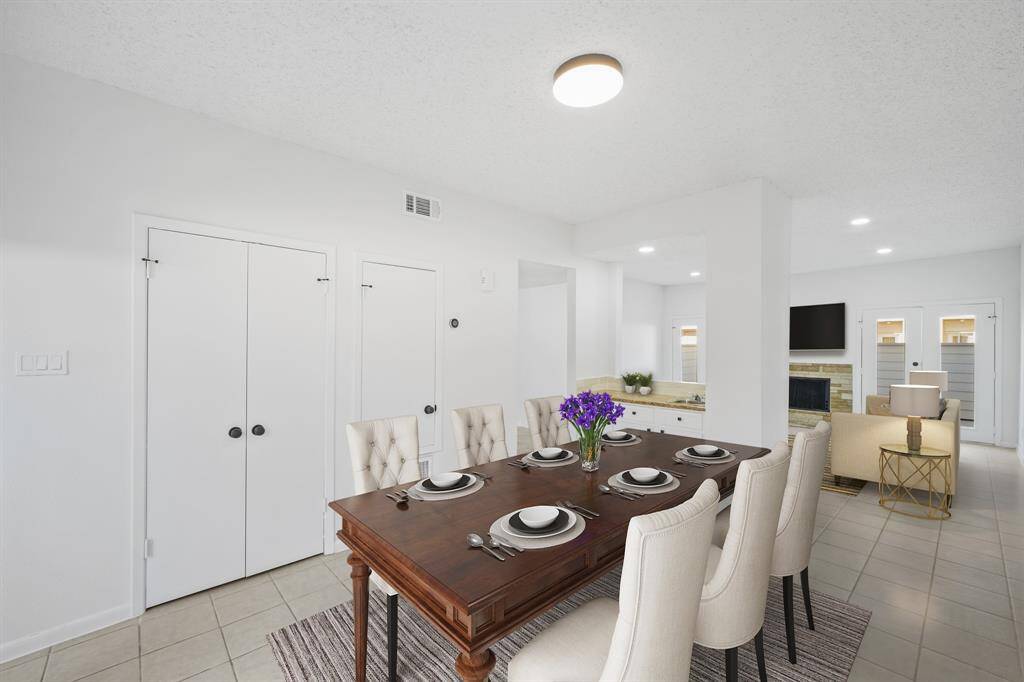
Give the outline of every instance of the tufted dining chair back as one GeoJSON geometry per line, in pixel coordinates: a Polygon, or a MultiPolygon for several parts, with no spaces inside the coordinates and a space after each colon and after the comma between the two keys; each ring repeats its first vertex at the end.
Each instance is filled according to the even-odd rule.
{"type": "Polygon", "coordinates": [[[805,569],[809,564],[815,519],[822,477],[826,461],[831,430],[827,422],[819,421],[814,430],[800,432],[795,436],[777,532],[772,562],[771,574],[779,577],[795,575],[805,569]]]}
{"type": "Polygon", "coordinates": [[[628,529],[621,578],[617,619],[606,661],[600,678],[602,682],[633,680],[688,680],[695,625],[719,496],[717,484],[711,479],[704,481],[692,498],[677,507],[631,518],[628,529]]]}
{"type": "Polygon", "coordinates": [[[561,395],[542,398],[529,399],[524,402],[533,448],[537,449],[556,446],[574,440],[570,434],[568,423],[563,420],[559,411],[560,406],[564,399],[561,395]]]}
{"type": "Polygon", "coordinates": [[[727,649],[740,646],[751,640],[762,629],[769,581],[769,574],[784,490],[789,466],[790,450],[786,442],[781,442],[765,457],[740,462],[734,490],[729,528],[721,550],[712,545],[697,623],[696,643],[718,649],[727,649]]]}
{"type": "Polygon", "coordinates": [[[353,473],[355,492],[359,494],[414,481],[419,478],[419,450],[417,416],[405,416],[401,417],[356,422],[345,425],[353,473]]]}
{"type": "Polygon", "coordinates": [[[458,458],[459,468],[467,468],[510,457],[506,444],[502,405],[490,405],[461,408],[452,410],[451,415],[458,458]]]}

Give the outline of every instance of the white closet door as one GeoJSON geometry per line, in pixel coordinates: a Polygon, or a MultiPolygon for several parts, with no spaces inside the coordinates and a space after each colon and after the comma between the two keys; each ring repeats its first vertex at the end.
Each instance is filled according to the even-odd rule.
{"type": "Polygon", "coordinates": [[[872,309],[863,311],[861,348],[862,402],[866,400],[866,396],[873,394],[888,396],[890,385],[907,383],[909,379],[909,370],[922,369],[922,307],[906,307],[906,308],[872,309]]]}
{"type": "Polygon", "coordinates": [[[151,606],[244,576],[245,378],[247,244],[231,241],[153,229],[149,230],[149,256],[156,259],[148,285],[148,383],[147,535],[152,543],[152,554],[146,563],[146,604],[151,606]],[[237,427],[236,438],[228,432],[237,427]]]}
{"type": "Polygon", "coordinates": [[[327,284],[316,280],[325,276],[326,262],[324,254],[252,244],[249,256],[248,333],[246,543],[246,571],[248,575],[323,552],[325,420],[327,284]]]}
{"type": "Polygon", "coordinates": [[[437,315],[436,300],[437,272],[430,270],[363,262],[361,364],[361,420],[410,415],[418,416],[420,452],[430,452],[437,449],[439,438],[436,385],[436,335],[437,315]]]}

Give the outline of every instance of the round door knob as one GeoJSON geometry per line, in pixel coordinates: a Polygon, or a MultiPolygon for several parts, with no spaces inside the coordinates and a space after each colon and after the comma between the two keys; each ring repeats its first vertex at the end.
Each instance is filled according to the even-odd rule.
{"type": "Polygon", "coordinates": [[[240,438],[243,434],[243,430],[239,427],[236,426],[231,428],[228,432],[229,436],[234,439],[240,438]]]}
{"type": "Polygon", "coordinates": [[[265,427],[260,424],[258,424],[252,427],[252,431],[253,435],[260,436],[264,435],[266,431],[265,427]]]}
{"type": "Polygon", "coordinates": [[[424,407],[424,413],[429,415],[434,413],[436,410],[436,406],[432,405],[428,405],[424,407]]]}

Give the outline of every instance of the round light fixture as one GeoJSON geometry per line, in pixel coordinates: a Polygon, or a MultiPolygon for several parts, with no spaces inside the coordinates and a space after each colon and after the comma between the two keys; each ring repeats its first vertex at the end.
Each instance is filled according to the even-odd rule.
{"type": "Polygon", "coordinates": [[[867,217],[858,217],[850,221],[850,225],[853,226],[858,227],[866,225],[870,223],[871,219],[867,217]]]}
{"type": "Polygon", "coordinates": [[[610,56],[602,54],[587,54],[572,58],[558,67],[554,74],[553,95],[561,103],[571,107],[582,108],[603,104],[618,95],[623,85],[622,67],[619,61],[610,56]]]}
{"type": "Polygon", "coordinates": [[[893,249],[889,247],[883,247],[876,250],[876,253],[882,255],[887,255],[891,253],[892,253],[893,249]]]}
{"type": "Polygon", "coordinates": [[[643,254],[647,254],[652,253],[656,250],[654,246],[645,245],[638,248],[638,252],[643,254]]]}
{"type": "Polygon", "coordinates": [[[695,278],[700,276],[701,274],[701,272],[697,271],[692,271],[694,272],[690,272],[690,277],[695,278]]]}

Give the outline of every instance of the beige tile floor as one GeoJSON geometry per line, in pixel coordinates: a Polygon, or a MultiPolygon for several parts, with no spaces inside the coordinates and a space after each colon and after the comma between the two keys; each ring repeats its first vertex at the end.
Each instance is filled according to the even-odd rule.
{"type": "MultiPolygon", "coordinates": [[[[1022,680],[1021,651],[1024,647],[1024,471],[1011,450],[964,445],[960,469],[961,487],[950,522],[918,521],[877,507],[877,489],[868,485],[858,497],[821,493],[810,571],[813,587],[873,611],[851,678],[855,680],[1022,680]]],[[[84,679],[91,682],[131,680],[272,681],[282,679],[265,639],[265,633],[351,598],[344,555],[314,558],[150,609],[143,616],[1,665],[0,681],[31,682],[84,679]]]]}

